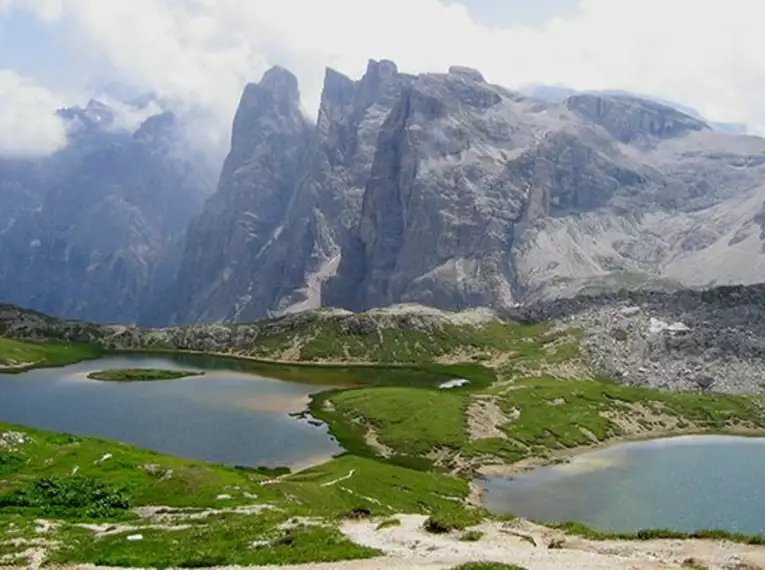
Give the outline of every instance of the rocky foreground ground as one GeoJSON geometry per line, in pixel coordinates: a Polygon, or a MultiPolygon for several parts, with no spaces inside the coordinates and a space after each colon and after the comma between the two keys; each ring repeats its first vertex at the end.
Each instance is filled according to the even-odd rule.
{"type": "MultiPolygon", "coordinates": [[[[367,560],[280,566],[284,570],[451,570],[468,563],[485,562],[503,563],[529,570],[662,570],[681,569],[731,570],[757,570],[765,567],[765,549],[760,546],[748,546],[721,541],[683,540],[622,541],[614,540],[595,541],[565,536],[553,530],[524,521],[508,523],[485,523],[477,528],[484,534],[478,542],[462,542],[457,535],[433,535],[423,530],[424,516],[402,515],[397,517],[401,524],[393,528],[377,529],[377,521],[347,521],[341,527],[341,533],[357,544],[382,551],[385,556],[367,560]]],[[[30,548],[28,570],[37,570],[40,566],[42,549],[30,548]]],[[[92,565],[52,566],[50,570],[92,570],[92,565]]],[[[21,570],[22,566],[0,566],[0,570],[21,570]]],[[[276,567],[249,567],[255,569],[276,567]]]]}

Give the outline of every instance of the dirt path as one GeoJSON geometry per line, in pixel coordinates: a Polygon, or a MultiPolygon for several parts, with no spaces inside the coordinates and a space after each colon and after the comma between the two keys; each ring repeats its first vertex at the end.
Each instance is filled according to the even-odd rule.
{"type": "MultiPolygon", "coordinates": [[[[485,534],[478,542],[462,542],[458,533],[447,535],[436,535],[425,532],[422,527],[425,517],[417,515],[402,515],[397,517],[402,522],[400,526],[377,530],[377,521],[346,521],[341,528],[344,535],[356,543],[381,550],[386,556],[377,559],[330,563],[281,566],[280,570],[447,570],[468,562],[485,561],[515,564],[530,570],[678,570],[688,567],[691,560],[700,567],[710,570],[765,570],[765,547],[741,545],[721,541],[675,540],[635,541],[591,541],[574,537],[565,537],[556,531],[524,521],[508,523],[486,523],[477,528],[485,534]],[[558,548],[551,548],[550,543],[555,543],[558,548]]],[[[81,565],[62,567],[47,567],[60,570],[93,570],[93,566],[81,565]]]]}

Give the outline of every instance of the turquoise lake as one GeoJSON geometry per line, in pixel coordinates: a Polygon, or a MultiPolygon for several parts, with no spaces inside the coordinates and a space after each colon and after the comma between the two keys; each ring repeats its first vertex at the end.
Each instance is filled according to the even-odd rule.
{"type": "Polygon", "coordinates": [[[35,370],[16,375],[0,375],[0,421],[42,429],[117,440],[176,456],[232,465],[301,467],[326,460],[343,451],[323,425],[317,426],[289,415],[305,409],[310,395],[328,388],[269,379],[242,371],[242,365],[233,360],[206,357],[129,355],[109,357],[60,368],[35,370]],[[114,368],[190,369],[204,371],[204,376],[168,381],[125,383],[100,382],[85,379],[88,372],[114,368]]]}
{"type": "Polygon", "coordinates": [[[571,463],[541,468],[511,477],[488,478],[477,482],[484,490],[484,503],[493,513],[512,514],[540,522],[579,521],[601,531],[632,532],[644,529],[667,529],[683,531],[719,529],[750,534],[765,534],[765,439],[717,436],[690,436],[624,444],[578,456],[571,463]]]}

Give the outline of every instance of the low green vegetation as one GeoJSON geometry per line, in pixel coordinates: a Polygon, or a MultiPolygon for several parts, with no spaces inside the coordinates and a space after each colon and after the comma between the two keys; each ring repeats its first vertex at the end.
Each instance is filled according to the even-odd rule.
{"type": "MultiPolygon", "coordinates": [[[[603,380],[578,378],[580,330],[556,331],[547,326],[493,323],[483,327],[445,325],[426,330],[398,327],[349,330],[332,320],[303,329],[266,336],[259,347],[246,347],[247,354],[270,359],[289,349],[307,363],[283,364],[273,362],[174,354],[183,367],[236,369],[278,379],[309,382],[334,388],[313,397],[311,414],[326,423],[348,454],[309,470],[293,473],[285,468],[226,467],[171,457],[110,441],[51,433],[0,424],[0,557],[19,554],[19,549],[3,537],[28,538],[43,535],[58,545],[49,554],[48,563],[162,568],[326,562],[375,557],[379,552],[350,543],[337,529],[340,520],[374,517],[378,531],[401,525],[396,515],[406,513],[426,515],[425,531],[452,534],[467,542],[482,540],[483,534],[474,528],[490,516],[485,511],[465,507],[470,493],[468,478],[486,463],[512,463],[535,456],[553,460],[573,448],[605,442],[612,438],[684,432],[714,432],[765,428],[762,409],[751,398],[695,393],[678,393],[623,386],[603,380]],[[449,390],[438,388],[452,379],[468,379],[467,386],[449,390]],[[35,520],[57,520],[58,525],[43,533],[35,520]]],[[[58,365],[99,355],[90,347],[26,343],[0,339],[0,366],[58,365]]],[[[592,539],[713,538],[765,545],[765,538],[710,531],[689,534],[664,531],[642,531],[633,535],[605,535],[569,522],[558,529],[592,539]]],[[[111,381],[163,380],[197,374],[192,372],[156,370],[104,370],[90,377],[111,381]]],[[[516,566],[487,562],[459,566],[460,570],[519,570],[516,566]]]]}
{"type": "Polygon", "coordinates": [[[53,564],[90,564],[139,568],[187,568],[237,565],[242,566],[295,564],[371,558],[380,555],[378,551],[358,546],[343,537],[335,527],[316,523],[290,525],[282,513],[268,512],[258,516],[222,515],[210,519],[206,524],[173,530],[150,529],[142,530],[140,540],[129,542],[130,532],[111,535],[95,540],[90,532],[71,533],[65,545],[50,557],[53,564]]]}
{"type": "Polygon", "coordinates": [[[185,366],[208,369],[234,370],[276,379],[317,385],[349,388],[371,386],[395,386],[436,387],[455,378],[464,378],[470,380],[472,389],[489,387],[497,378],[495,371],[478,363],[444,364],[434,363],[412,364],[318,364],[283,362],[270,362],[235,356],[219,355],[211,356],[192,354],[174,351],[155,351],[138,353],[141,354],[172,355],[174,361],[185,366]]]}
{"type": "Polygon", "coordinates": [[[68,477],[41,477],[26,485],[14,489],[0,496],[0,511],[13,512],[31,512],[47,517],[64,518],[107,519],[123,518],[130,506],[128,498],[122,490],[100,480],[85,476],[73,475],[68,477]]]}
{"type": "Polygon", "coordinates": [[[2,537],[40,537],[34,520],[47,519],[61,522],[44,536],[63,545],[50,553],[49,562],[62,564],[93,563],[112,566],[159,567],[280,564],[365,558],[377,555],[376,551],[354,545],[337,532],[336,521],[351,516],[389,517],[399,513],[427,514],[435,511],[458,520],[464,510],[462,505],[469,492],[467,481],[453,477],[407,469],[349,455],[300,473],[263,474],[255,469],[230,468],[166,456],[110,441],[52,433],[0,423],[0,549],[8,550],[2,537]],[[159,527],[153,518],[140,518],[135,509],[153,506],[157,517],[167,517],[159,527]],[[103,536],[79,525],[87,522],[118,529],[103,536]],[[124,531],[111,525],[126,524],[124,531]],[[127,540],[140,534],[140,540],[127,540]]]}
{"type": "Polygon", "coordinates": [[[167,380],[171,380],[204,375],[203,372],[187,370],[138,369],[109,369],[90,373],[87,377],[90,379],[113,382],[137,382],[167,380]]]}
{"type": "Polygon", "coordinates": [[[480,524],[487,516],[486,512],[478,510],[469,510],[449,509],[447,510],[439,510],[430,515],[424,524],[425,531],[435,534],[443,534],[455,531],[462,531],[476,525],[480,524]]]}
{"type": "Polygon", "coordinates": [[[206,508],[233,507],[252,504],[252,496],[258,496],[259,502],[281,507],[288,503],[290,512],[307,516],[341,517],[357,508],[365,508],[375,515],[387,515],[393,513],[428,513],[435,509],[450,510],[469,494],[468,483],[459,478],[410,470],[355,456],[347,455],[312,469],[291,475],[283,474],[275,479],[256,470],[233,468],[172,457],[110,441],[59,434],[0,424],[0,465],[4,465],[0,482],[0,514],[13,513],[43,516],[53,511],[61,518],[74,520],[110,518],[111,514],[91,513],[93,505],[107,506],[116,510],[151,505],[161,505],[171,508],[206,508]]]}
{"type": "Polygon", "coordinates": [[[415,363],[429,362],[436,358],[448,355],[456,351],[470,352],[478,360],[494,351],[514,351],[529,347],[528,339],[542,337],[547,330],[546,325],[531,326],[494,322],[481,327],[446,325],[420,330],[404,327],[379,328],[348,331],[337,322],[327,322],[316,325],[301,348],[300,356],[301,360],[359,359],[371,362],[392,363],[410,362],[415,363]]]}
{"type": "Polygon", "coordinates": [[[238,347],[238,350],[251,356],[274,360],[290,359],[303,361],[346,362],[350,361],[391,364],[412,363],[421,364],[456,355],[455,359],[464,362],[480,362],[491,359],[499,353],[516,352],[520,354],[535,350],[557,338],[548,325],[524,325],[512,323],[490,322],[482,326],[457,325],[445,323],[413,326],[407,323],[406,317],[382,317],[378,320],[366,315],[357,324],[334,318],[322,318],[272,331],[266,329],[254,345],[238,347]]]}
{"type": "Polygon", "coordinates": [[[62,344],[49,342],[43,343],[21,341],[4,338],[0,338],[0,373],[19,372],[39,367],[52,367],[63,366],[98,357],[102,354],[99,348],[88,345],[62,344]]]}
{"type": "Polygon", "coordinates": [[[371,388],[369,389],[345,391],[331,398],[336,413],[352,423],[362,422],[379,432],[380,441],[402,455],[423,456],[435,449],[442,447],[457,449],[468,443],[464,417],[469,400],[468,395],[455,392],[405,388],[371,388]]]}
{"type": "Polygon", "coordinates": [[[460,538],[461,541],[466,542],[478,542],[484,537],[484,533],[480,531],[475,530],[471,530],[464,533],[460,538]]]}
{"type": "Polygon", "coordinates": [[[765,429],[765,418],[760,407],[749,397],[672,392],[624,386],[601,380],[563,380],[543,376],[520,378],[477,393],[470,390],[447,391],[422,388],[370,388],[323,394],[315,404],[314,414],[330,424],[332,431],[346,448],[368,456],[377,454],[399,463],[422,468],[431,468],[435,457],[444,467],[466,471],[487,461],[513,463],[529,457],[547,457],[556,452],[599,443],[617,437],[639,437],[644,434],[659,435],[679,432],[718,433],[734,431],[738,428],[765,429]],[[471,438],[469,422],[470,408],[480,398],[488,399],[500,409],[504,417],[497,426],[499,431],[496,437],[471,438]],[[369,443],[370,432],[386,451],[369,443]]]}
{"type": "Polygon", "coordinates": [[[647,529],[632,533],[617,533],[601,532],[579,522],[567,522],[550,525],[552,527],[572,535],[578,536],[592,540],[657,540],[661,539],[680,540],[698,539],[705,540],[721,540],[743,544],[756,545],[765,545],[765,535],[749,535],[721,530],[702,530],[691,532],[685,532],[662,529],[647,529]]]}
{"type": "Polygon", "coordinates": [[[401,526],[400,520],[395,518],[387,519],[382,521],[377,525],[376,530],[382,530],[388,528],[393,528],[401,526]]]}

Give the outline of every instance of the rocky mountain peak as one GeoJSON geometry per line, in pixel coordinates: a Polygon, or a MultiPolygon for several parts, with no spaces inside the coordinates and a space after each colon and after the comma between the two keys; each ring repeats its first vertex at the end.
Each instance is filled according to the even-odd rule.
{"type": "Polygon", "coordinates": [[[388,60],[379,60],[369,59],[366,72],[361,82],[383,81],[392,78],[398,74],[398,68],[395,62],[388,60]]]}
{"type": "Polygon", "coordinates": [[[571,96],[566,103],[568,108],[583,118],[599,124],[618,140],[623,143],[629,143],[645,137],[652,137],[663,139],[678,137],[693,131],[712,130],[705,122],[666,105],[635,97],[619,95],[580,94],[571,96]]]}
{"type": "Polygon", "coordinates": [[[91,99],[84,108],[79,106],[63,108],[57,111],[57,115],[67,122],[70,134],[76,134],[84,132],[91,133],[110,129],[114,125],[116,118],[116,113],[113,108],[95,99],[91,99]]]}
{"type": "Polygon", "coordinates": [[[143,122],[133,136],[134,140],[139,142],[150,143],[166,137],[172,136],[178,124],[177,118],[175,114],[171,112],[164,112],[150,117],[143,122]]]}
{"type": "Polygon", "coordinates": [[[327,104],[342,105],[347,105],[352,103],[356,89],[356,83],[351,79],[345,75],[331,68],[327,67],[325,73],[322,92],[321,107],[324,108],[327,104]]]}
{"type": "Polygon", "coordinates": [[[251,153],[254,148],[273,137],[282,135],[287,132],[306,131],[310,126],[301,109],[297,77],[282,67],[273,67],[266,72],[259,83],[251,83],[246,86],[234,119],[232,138],[232,153],[251,153]]]}
{"type": "Polygon", "coordinates": [[[449,69],[449,75],[459,76],[473,81],[481,83],[485,83],[485,79],[481,72],[475,69],[463,66],[451,66],[449,69]]]}
{"type": "Polygon", "coordinates": [[[396,81],[399,75],[397,66],[394,62],[387,60],[369,60],[366,72],[359,82],[358,96],[358,105],[361,107],[367,107],[380,97],[387,87],[396,81]]]}
{"type": "Polygon", "coordinates": [[[261,88],[268,90],[279,96],[286,97],[290,99],[299,98],[298,79],[293,73],[280,66],[274,66],[265,72],[259,84],[261,88]]]}

